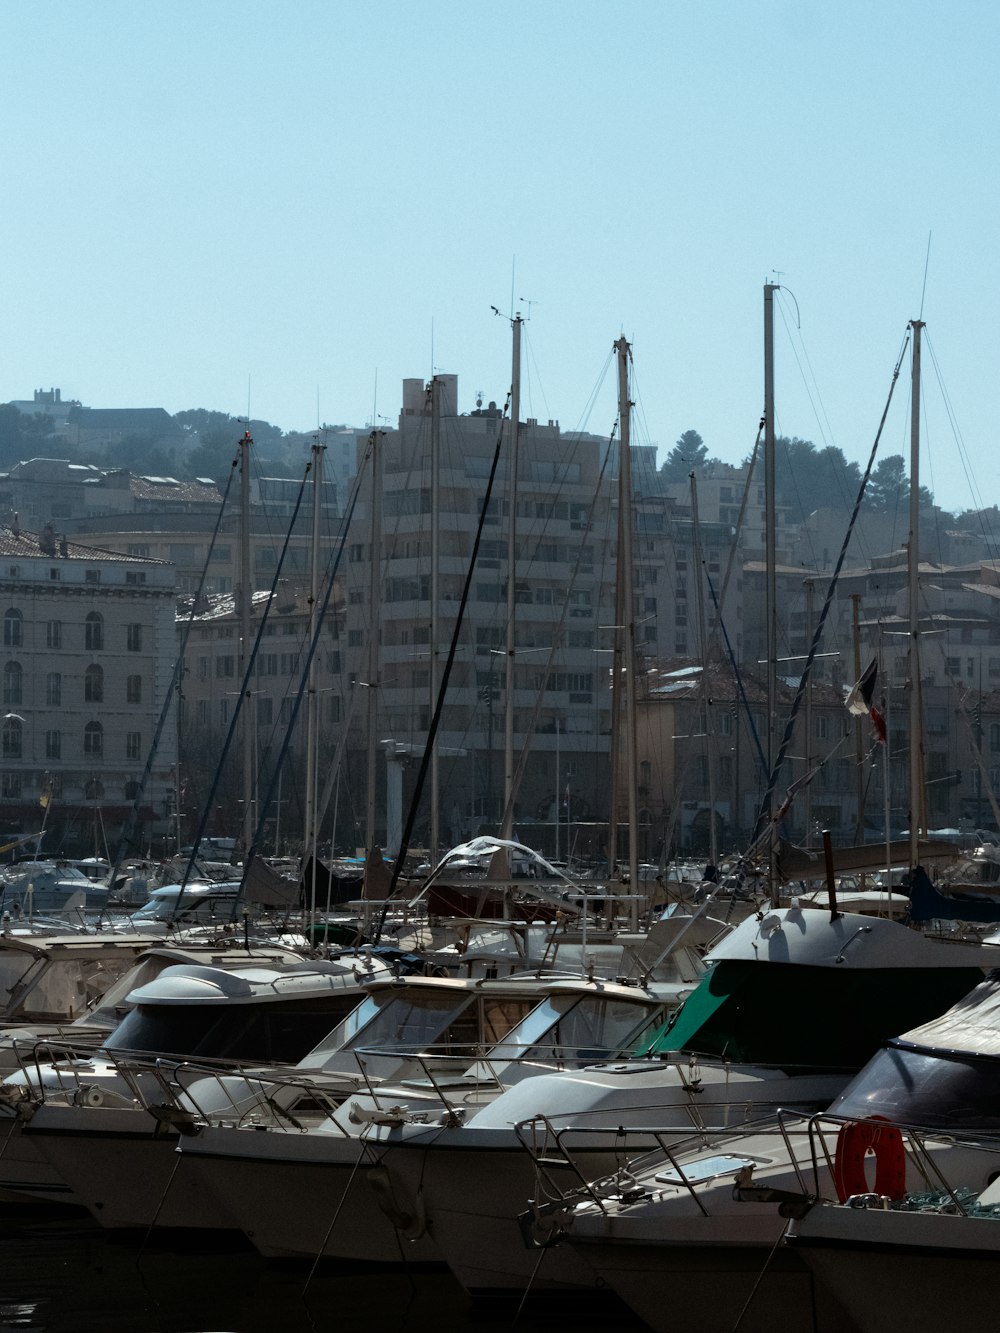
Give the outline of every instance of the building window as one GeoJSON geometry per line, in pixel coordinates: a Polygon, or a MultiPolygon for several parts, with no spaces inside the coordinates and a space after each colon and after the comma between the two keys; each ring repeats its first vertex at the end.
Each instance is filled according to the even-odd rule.
{"type": "Polygon", "coordinates": [[[4,614],[3,641],[4,647],[21,647],[23,643],[23,617],[21,611],[15,608],[10,608],[4,614]]]}
{"type": "Polygon", "coordinates": [[[142,652],[142,625],[134,623],[127,626],[127,651],[134,652],[142,652]]]}
{"type": "Polygon", "coordinates": [[[61,673],[55,672],[47,673],[46,682],[46,702],[47,706],[57,706],[61,705],[61,673]]]}
{"type": "Polygon", "coordinates": [[[148,557],[150,553],[150,548],[148,544],[139,543],[137,544],[129,544],[127,547],[127,554],[131,556],[148,557]]]}
{"type": "Polygon", "coordinates": [[[20,773],[4,772],[2,779],[2,788],[0,792],[5,799],[15,799],[20,798],[22,791],[22,785],[20,773]]]}
{"type": "Polygon", "coordinates": [[[127,677],[126,686],[126,701],[130,704],[139,704],[142,700],[142,677],[134,674],[127,677]]]}
{"type": "Polygon", "coordinates": [[[258,696],[256,702],[257,726],[271,726],[273,718],[273,705],[271,697],[267,696],[258,696]]]}
{"type": "Polygon", "coordinates": [[[84,754],[93,757],[101,757],[103,753],[103,727],[99,722],[94,721],[87,723],[84,732],[84,754]]]}
{"type": "Polygon", "coordinates": [[[49,649],[60,649],[62,646],[62,622],[57,620],[47,621],[46,630],[46,647],[49,649]]]}
{"type": "Polygon", "coordinates": [[[85,647],[87,652],[102,651],[104,646],[103,619],[98,612],[92,612],[87,615],[85,623],[85,647]]]}
{"type": "Polygon", "coordinates": [[[84,793],[85,799],[92,800],[99,800],[103,798],[104,794],[104,786],[100,779],[95,776],[91,776],[84,784],[84,793]]]}
{"type": "Polygon", "coordinates": [[[958,676],[961,672],[961,665],[959,657],[947,657],[945,661],[945,673],[951,676],[958,676]]]}
{"type": "Polygon", "coordinates": [[[20,705],[22,701],[22,668],[20,663],[11,661],[5,664],[3,671],[3,701],[5,705],[20,705]]]}
{"type": "Polygon", "coordinates": [[[141,733],[137,731],[132,731],[127,733],[126,738],[126,758],[129,760],[138,760],[141,756],[141,733]]]}
{"type": "Polygon", "coordinates": [[[58,730],[47,730],[45,734],[45,747],[47,759],[61,759],[61,732],[58,730]]]}
{"type": "Polygon", "coordinates": [[[231,655],[219,655],[215,661],[215,674],[217,678],[234,677],[234,657],[231,655]]]}
{"type": "Polygon", "coordinates": [[[85,583],[95,584],[101,582],[101,571],[97,569],[85,569],[85,583]]]}
{"type": "Polygon", "coordinates": [[[23,731],[21,719],[8,717],[4,719],[2,731],[2,754],[4,759],[20,759],[22,755],[22,745],[23,731]]]}
{"type": "Polygon", "coordinates": [[[84,700],[89,703],[104,702],[104,675],[102,667],[93,663],[85,670],[84,685],[84,700]]]}
{"type": "Polygon", "coordinates": [[[57,567],[50,567],[49,574],[50,581],[61,581],[61,570],[57,567]]]}
{"type": "Polygon", "coordinates": [[[130,779],[124,785],[124,796],[126,801],[135,801],[139,794],[140,790],[140,783],[134,779],[130,779]]]}
{"type": "Polygon", "coordinates": [[[196,704],[196,717],[198,724],[205,725],[210,722],[210,701],[203,699],[199,699],[196,704]]]}
{"type": "Polygon", "coordinates": [[[146,572],[126,571],[126,583],[132,585],[141,585],[146,583],[146,572]]]}

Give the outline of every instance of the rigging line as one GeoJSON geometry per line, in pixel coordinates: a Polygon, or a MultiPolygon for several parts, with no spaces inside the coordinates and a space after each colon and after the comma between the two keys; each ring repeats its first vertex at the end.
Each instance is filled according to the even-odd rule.
{"type": "Polygon", "coordinates": [[[375,933],[374,942],[378,944],[384,927],[389,903],[396,889],[409,846],[441,718],[471,590],[483,531],[498,470],[504,436],[503,425],[507,418],[510,405],[510,398],[499,420],[494,453],[485,494],[448,653],[442,672],[439,691],[430,725],[401,842],[393,867],[388,891],[375,933]]]}
{"type": "MultiPolygon", "coordinates": [[[[742,677],[723,617],[712,579],[706,568],[705,574],[717,617],[717,622],[723,636],[727,652],[732,666],[736,684],[745,710],[750,731],[757,753],[761,774],[766,777],[767,771],[766,760],[745,689],[742,677]]],[[[707,670],[707,661],[702,667],[703,671],[707,670]]]]}
{"type": "MultiPolygon", "coordinates": [[[[275,602],[278,583],[288,549],[292,532],[312,468],[311,459],[306,467],[280,556],[273,577],[267,601],[247,661],[233,713],[193,844],[191,853],[180,884],[180,891],[173,910],[175,916],[179,910],[183,891],[190,878],[201,842],[214,806],[215,795],[221,779],[222,769],[236,734],[243,706],[250,696],[250,683],[253,677],[257,656],[272,606],[275,602]]],[[[251,609],[253,594],[248,583],[241,595],[251,597],[251,609]]],[[[234,918],[240,894],[236,894],[233,904],[234,918]]],[[[247,857],[244,869],[244,880],[247,866],[252,857],[247,857]]],[[[244,812],[245,821],[249,812],[244,812]]]]}
{"type": "MultiPolygon", "coordinates": [[[[174,695],[179,692],[184,670],[184,661],[193,621],[203,594],[209,566],[219,533],[232,484],[239,462],[239,455],[233,459],[197,589],[192,599],[191,610],[186,621],[170,681],[147,755],[145,767],[130,811],[120,838],[114,863],[108,881],[113,885],[134,835],[138,815],[147,782],[149,778],[174,695]]],[[[180,763],[179,749],[175,760],[180,763]]],[[[178,820],[181,812],[175,811],[178,820]]]]}
{"type": "Polygon", "coordinates": [[[932,235],[932,231],[929,230],[921,294],[920,307],[918,318],[922,320],[928,275],[932,235]]]}
{"type": "Polygon", "coordinates": [[[340,542],[332,565],[328,570],[324,594],[317,611],[315,627],[303,662],[299,688],[293,703],[286,731],[285,740],[276,762],[263,802],[259,804],[260,813],[254,834],[252,846],[258,845],[263,835],[266,816],[276,789],[303,699],[306,694],[310,668],[319,642],[330,600],[334,590],[353,515],[359,498],[364,465],[374,448],[375,437],[385,433],[373,430],[370,434],[365,456],[352,484],[352,489],[342,525],[340,542]]]}
{"type": "MultiPolygon", "coordinates": [[[[513,814],[515,799],[520,787],[529,758],[531,743],[536,731],[544,700],[545,688],[544,683],[537,694],[535,706],[524,737],[513,776],[509,806],[505,807],[502,819],[503,827],[508,816],[513,814]]],[[[604,460],[595,487],[595,499],[591,503],[587,526],[582,535],[577,550],[577,557],[569,583],[570,589],[574,587],[586,550],[586,543],[592,532],[596,499],[600,492],[609,462],[611,449],[609,441],[604,460]]],[[[561,643],[570,607],[570,600],[568,596],[563,603],[559,619],[554,629],[553,640],[544,669],[543,682],[547,681],[561,643]]]]}
{"type": "Polygon", "coordinates": [[[971,498],[979,510],[977,517],[980,534],[993,559],[997,558],[997,554],[994,536],[984,519],[983,512],[987,507],[980,489],[971,468],[968,450],[958,423],[934,348],[925,330],[924,337],[924,344],[928,349],[940,390],[946,413],[959,454],[971,498]]]}
{"type": "Polygon", "coordinates": [[[775,759],[757,821],[754,839],[758,837],[765,825],[780,771],[784,763],[794,732],[797,714],[802,702],[832,603],[837,584],[872,470],[909,339],[907,335],[894,368],[886,401],[848,526],[827,590],[793,702],[778,753],[775,759]]]}
{"type": "Polygon", "coordinates": [[[754,470],[759,451],[766,419],[762,417],[760,422],[747,469],[747,479],[745,483],[740,508],[735,527],[734,539],[731,545],[725,573],[721,587],[720,600],[724,605],[736,559],[748,505],[754,470]]]}
{"type": "Polygon", "coordinates": [[[789,339],[789,343],[805,390],[822,439],[825,446],[830,447],[830,442],[814,398],[813,387],[818,392],[818,386],[811,385],[809,380],[804,371],[798,348],[791,336],[785,311],[779,302],[779,311],[789,339]]]}

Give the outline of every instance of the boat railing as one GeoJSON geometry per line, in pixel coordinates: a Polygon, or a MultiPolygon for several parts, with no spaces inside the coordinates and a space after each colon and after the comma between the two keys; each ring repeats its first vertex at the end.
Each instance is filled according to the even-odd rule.
{"type": "Polygon", "coordinates": [[[295,1066],[263,1066],[232,1061],[124,1055],[115,1052],[111,1057],[116,1069],[129,1086],[137,1102],[156,1119],[182,1131],[209,1123],[223,1123],[233,1126],[252,1124],[301,1132],[330,1117],[347,1095],[356,1090],[356,1082],[319,1071],[304,1071],[295,1066]]]}
{"type": "MultiPolygon", "coordinates": [[[[544,1247],[556,1242],[563,1234],[567,1220],[576,1207],[589,1204],[606,1215],[612,1206],[643,1198],[650,1193],[641,1176],[654,1168],[676,1188],[686,1191],[703,1217],[710,1214],[696,1187],[706,1179],[704,1173],[684,1165],[685,1154],[709,1151],[716,1137],[730,1139],[734,1130],[684,1133],[680,1125],[667,1129],[662,1124],[598,1125],[590,1112],[584,1121],[558,1123],[558,1118],[539,1114],[514,1126],[519,1142],[532,1158],[536,1181],[528,1210],[517,1219],[528,1247],[544,1247]],[[603,1161],[610,1156],[616,1163],[614,1170],[595,1178],[587,1170],[595,1159],[595,1151],[603,1161]]],[[[751,1133],[767,1127],[777,1133],[772,1117],[766,1123],[746,1121],[742,1132],[751,1133]]]]}
{"type": "MultiPolygon", "coordinates": [[[[844,1115],[823,1111],[804,1119],[791,1112],[780,1111],[777,1120],[802,1195],[813,1201],[829,1196],[832,1181],[837,1181],[838,1146],[851,1126],[861,1127],[875,1138],[881,1130],[897,1136],[905,1161],[907,1193],[914,1193],[914,1181],[919,1181],[925,1191],[945,1195],[951,1206],[961,1214],[967,1212],[961,1195],[947,1177],[945,1166],[947,1149],[970,1149],[977,1154],[993,1154],[1000,1174],[1000,1143],[995,1136],[984,1136],[895,1121],[879,1115],[864,1117],[844,1115]]],[[[875,1155],[877,1143],[872,1142],[871,1156],[875,1155]]]]}

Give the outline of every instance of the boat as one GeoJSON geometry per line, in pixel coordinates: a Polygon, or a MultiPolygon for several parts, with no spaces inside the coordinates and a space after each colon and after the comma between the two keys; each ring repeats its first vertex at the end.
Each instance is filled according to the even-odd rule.
{"type": "Polygon", "coordinates": [[[684,1140],[695,1128],[717,1132],[792,1106],[808,1112],[829,1105],[886,1038],[920,1019],[933,1017],[972,988],[1000,957],[993,946],[936,939],[883,919],[797,907],[748,918],[708,953],[708,973],[675,1016],[646,1044],[640,1057],[557,1073],[544,1072],[518,1083],[458,1126],[438,1126],[431,1135],[406,1125],[395,1133],[385,1163],[398,1199],[418,1199],[429,1230],[457,1279],[474,1298],[520,1300],[529,1285],[533,1295],[595,1286],[594,1273],[571,1250],[558,1246],[543,1259],[524,1246],[520,1216],[530,1198],[542,1204],[537,1175],[538,1160],[547,1163],[547,1190],[556,1194],[613,1168],[623,1152],[638,1153],[661,1141],[684,1140]]]}
{"type": "Polygon", "coordinates": [[[121,1057],[217,1060],[266,1059],[293,1063],[354,1006],[368,981],[394,976],[392,967],[364,952],[341,961],[304,962],[298,954],[275,947],[262,952],[251,947],[241,950],[215,949],[199,959],[158,949],[139,964],[144,971],[124,994],[121,983],[103,1004],[118,1020],[101,1047],[51,1039],[19,1045],[19,1068],[0,1084],[0,1103],[9,1122],[0,1163],[0,1190],[6,1195],[80,1204],[73,1182],[78,1169],[102,1187],[117,1186],[125,1209],[144,1176],[144,1147],[153,1139],[168,1152],[152,1155],[170,1165],[171,1131],[140,1107],[136,1085],[122,1075],[121,1057]]]}
{"type": "MultiPolygon", "coordinates": [[[[356,1037],[345,1044],[344,1053],[361,1058],[365,1079],[352,1093],[311,1111],[296,1079],[283,1084],[279,1074],[261,1075],[268,1096],[257,1095],[251,1116],[240,1098],[230,1108],[203,1101],[213,1090],[210,1084],[186,1090],[199,1115],[197,1131],[181,1139],[181,1156],[203,1192],[210,1190],[231,1213],[256,1247],[266,1256],[393,1262],[441,1261],[433,1238],[420,1221],[420,1205],[412,1216],[386,1172],[402,1141],[415,1133],[426,1143],[435,1140],[447,1126],[459,1124],[512,1083],[537,1077],[542,1070],[569,1066],[632,1048],[644,1041],[671,999],[661,989],[582,978],[535,981],[536,1004],[497,1042],[450,1051],[439,1039],[428,1051],[414,1047],[400,1069],[398,1049],[364,1048],[356,1037]]],[[[517,994],[517,981],[474,983],[487,994],[517,994]]]]}

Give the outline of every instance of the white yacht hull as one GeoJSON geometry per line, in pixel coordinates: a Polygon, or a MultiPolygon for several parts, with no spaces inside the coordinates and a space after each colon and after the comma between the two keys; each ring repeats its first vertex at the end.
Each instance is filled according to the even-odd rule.
{"type": "Polygon", "coordinates": [[[855,1209],[822,1204],[794,1225],[790,1248],[826,1291],[836,1294],[861,1333],[907,1333],[920,1328],[992,1328],[996,1318],[996,1286],[1000,1271],[1000,1218],[965,1217],[952,1214],[855,1209]]]}
{"type": "Polygon", "coordinates": [[[181,1144],[185,1168],[206,1192],[211,1192],[265,1257],[314,1259],[318,1256],[355,1262],[394,1263],[441,1263],[441,1255],[425,1231],[420,1218],[411,1219],[402,1208],[394,1208],[380,1160],[387,1146],[323,1133],[302,1134],[215,1127],[181,1144]]]}
{"type": "Polygon", "coordinates": [[[46,1103],[40,1105],[24,1133],[76,1197],[106,1229],[121,1229],[157,1227],[222,1229],[235,1227],[235,1221],[184,1167],[184,1161],[176,1151],[178,1139],[141,1108],[79,1107],[46,1103]]]}

